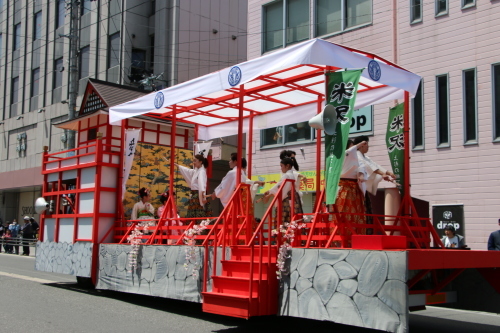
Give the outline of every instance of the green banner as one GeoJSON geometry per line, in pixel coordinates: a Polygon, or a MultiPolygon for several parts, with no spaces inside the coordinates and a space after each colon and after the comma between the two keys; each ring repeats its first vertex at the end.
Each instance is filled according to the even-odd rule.
{"type": "Polygon", "coordinates": [[[349,134],[351,119],[353,114],[358,85],[362,70],[345,71],[326,74],[327,82],[327,104],[332,105],[335,109],[336,118],[333,120],[335,124],[335,131],[332,136],[325,133],[325,176],[326,186],[325,190],[326,198],[326,204],[334,204],[336,200],[338,186],[345,154],[346,146],[349,134]]]}
{"type": "Polygon", "coordinates": [[[404,176],[404,131],[404,102],[390,109],[386,137],[386,143],[393,172],[396,177],[396,181],[401,185],[400,190],[403,194],[404,176]]]}

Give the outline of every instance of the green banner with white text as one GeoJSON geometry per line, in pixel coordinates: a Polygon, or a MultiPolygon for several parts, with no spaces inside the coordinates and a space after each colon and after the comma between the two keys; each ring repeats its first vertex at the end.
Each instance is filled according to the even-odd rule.
{"type": "Polygon", "coordinates": [[[335,131],[332,136],[325,133],[325,178],[326,184],[325,186],[326,204],[334,204],[336,200],[337,192],[343,163],[345,155],[346,146],[349,134],[351,119],[353,114],[358,85],[362,70],[356,70],[336,72],[326,74],[327,86],[326,102],[334,107],[336,118],[331,120],[335,122],[335,131]]]}
{"type": "Polygon", "coordinates": [[[386,137],[386,143],[393,172],[396,177],[396,181],[401,185],[400,190],[402,194],[403,189],[404,175],[404,151],[405,147],[404,142],[404,102],[390,109],[386,137]]]}

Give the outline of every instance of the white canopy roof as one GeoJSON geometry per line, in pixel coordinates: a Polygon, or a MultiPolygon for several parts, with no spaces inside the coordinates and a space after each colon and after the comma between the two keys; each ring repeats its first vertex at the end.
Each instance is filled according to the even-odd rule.
{"type": "Polygon", "coordinates": [[[175,109],[177,121],[191,123],[199,125],[198,138],[203,140],[236,134],[239,111],[239,97],[242,83],[244,90],[244,132],[247,127],[250,114],[254,116],[254,129],[261,129],[306,121],[316,114],[318,98],[324,99],[325,89],[325,71],[366,68],[363,72],[358,88],[355,109],[370,105],[403,98],[405,90],[414,95],[421,80],[419,76],[372,54],[338,45],[319,39],[313,39],[249,61],[167,88],[110,108],[110,124],[119,125],[121,120],[144,114],[151,117],[167,119],[171,118],[175,109]]]}

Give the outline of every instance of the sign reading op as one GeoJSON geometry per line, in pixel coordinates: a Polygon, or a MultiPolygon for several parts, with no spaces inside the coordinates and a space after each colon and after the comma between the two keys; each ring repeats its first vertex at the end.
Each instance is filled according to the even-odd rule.
{"type": "Polygon", "coordinates": [[[390,109],[386,137],[386,143],[393,172],[396,177],[396,181],[401,185],[401,192],[404,188],[404,148],[405,150],[404,141],[404,102],[390,109]]]}
{"type": "Polygon", "coordinates": [[[337,72],[327,74],[328,85],[326,98],[328,103],[334,107],[337,121],[334,135],[329,135],[325,133],[325,176],[326,186],[325,190],[326,198],[326,204],[334,204],[336,199],[339,180],[340,180],[341,170],[345,155],[346,144],[348,139],[351,120],[353,114],[358,84],[362,70],[357,70],[337,72]]]}

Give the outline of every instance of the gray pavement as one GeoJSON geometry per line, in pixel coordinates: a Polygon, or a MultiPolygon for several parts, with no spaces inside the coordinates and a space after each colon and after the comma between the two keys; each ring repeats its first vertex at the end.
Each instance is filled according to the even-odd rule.
{"type": "MultiPolygon", "coordinates": [[[[76,278],[68,275],[34,271],[34,257],[19,256],[1,253],[0,261],[0,332],[14,333],[35,330],[40,333],[49,332],[148,332],[156,331],[169,332],[280,332],[284,331],[295,332],[325,331],[334,332],[375,332],[377,331],[311,320],[287,317],[258,317],[247,320],[203,313],[200,304],[146,296],[83,288],[76,283],[76,278]]],[[[415,312],[410,315],[410,332],[440,333],[479,332],[500,332],[500,315],[496,314],[448,309],[436,307],[429,307],[424,311],[415,312]]]]}

